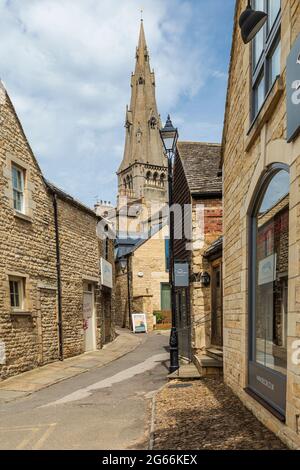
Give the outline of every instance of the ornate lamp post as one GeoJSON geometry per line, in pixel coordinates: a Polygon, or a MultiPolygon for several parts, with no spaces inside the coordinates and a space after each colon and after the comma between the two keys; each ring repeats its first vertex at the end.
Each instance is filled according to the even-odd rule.
{"type": "MultiPolygon", "coordinates": [[[[130,278],[130,272],[129,257],[123,256],[119,259],[119,263],[123,274],[125,274],[126,269],[127,271],[127,290],[128,318],[128,324],[130,330],[131,324],[131,299],[130,278]]],[[[124,329],[126,326],[126,319],[124,319],[124,329]]]]}
{"type": "Polygon", "coordinates": [[[174,372],[179,369],[178,348],[178,336],[176,326],[175,296],[174,273],[174,214],[171,210],[173,203],[173,162],[176,152],[176,147],[178,139],[178,130],[173,125],[169,114],[164,128],[159,131],[162,139],[167,159],[168,159],[168,181],[169,203],[170,212],[169,217],[170,242],[169,245],[169,255],[170,263],[169,274],[171,293],[172,326],[170,338],[170,373],[174,372]]]}

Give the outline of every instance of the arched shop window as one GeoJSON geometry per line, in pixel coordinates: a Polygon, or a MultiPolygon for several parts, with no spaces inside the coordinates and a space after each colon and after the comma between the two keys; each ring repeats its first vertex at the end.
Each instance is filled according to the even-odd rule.
{"type": "Polygon", "coordinates": [[[249,373],[249,388],[275,410],[284,416],[286,404],[287,343],[288,307],[288,257],[289,235],[289,195],[290,179],[288,169],[283,165],[277,164],[272,166],[263,179],[258,192],[251,219],[250,256],[250,276],[249,280],[250,302],[250,335],[249,340],[250,350],[249,373]]]}

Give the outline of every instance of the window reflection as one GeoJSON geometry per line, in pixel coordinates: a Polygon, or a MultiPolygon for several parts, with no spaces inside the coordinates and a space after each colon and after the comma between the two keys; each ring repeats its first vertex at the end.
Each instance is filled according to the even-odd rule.
{"type": "Polygon", "coordinates": [[[256,218],[256,309],[255,324],[256,336],[255,340],[256,348],[256,362],[286,375],[287,359],[287,347],[286,343],[287,333],[287,310],[288,288],[288,249],[289,227],[289,174],[285,171],[279,171],[272,179],[267,189],[256,218]]]}
{"type": "MultiPolygon", "coordinates": [[[[253,41],[254,45],[254,61],[253,65],[255,70],[263,51],[264,47],[264,31],[262,28],[256,35],[253,41]]],[[[264,11],[264,0],[256,0],[254,3],[254,9],[258,11],[264,11]]]]}
{"type": "Polygon", "coordinates": [[[262,75],[258,80],[258,82],[255,87],[254,90],[254,103],[255,115],[259,111],[263,104],[264,103],[265,93],[264,85],[265,85],[264,79],[264,75],[262,75]]]}
{"type": "Polygon", "coordinates": [[[268,17],[266,24],[262,27],[253,40],[252,55],[252,120],[256,118],[268,93],[275,81],[281,70],[280,55],[281,27],[280,14],[281,4],[280,0],[253,0],[252,5],[256,10],[265,11],[268,17]]]}
{"type": "Polygon", "coordinates": [[[277,18],[278,15],[281,8],[281,0],[268,0],[268,30],[270,31],[277,18]]]}
{"type": "Polygon", "coordinates": [[[264,32],[262,28],[256,36],[255,35],[254,44],[254,69],[255,69],[258,63],[263,51],[264,47],[264,32]]]}
{"type": "Polygon", "coordinates": [[[280,64],[281,44],[279,41],[278,43],[271,55],[269,61],[270,61],[269,74],[269,89],[271,88],[276,79],[280,74],[280,64]]]}

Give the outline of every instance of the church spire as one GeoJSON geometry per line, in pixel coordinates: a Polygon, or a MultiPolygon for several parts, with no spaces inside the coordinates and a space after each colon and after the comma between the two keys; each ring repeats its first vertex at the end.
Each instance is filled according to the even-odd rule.
{"type": "Polygon", "coordinates": [[[137,63],[137,67],[138,65],[142,67],[144,66],[147,60],[149,64],[149,58],[147,46],[144,29],[143,18],[141,21],[140,27],[140,31],[138,45],[136,53],[137,63]]]}
{"type": "MultiPolygon", "coordinates": [[[[155,76],[150,67],[150,60],[146,40],[143,20],[141,20],[138,44],[136,51],[136,58],[135,71],[131,78],[131,99],[130,106],[126,111],[125,127],[126,129],[126,137],[124,157],[118,172],[120,179],[126,174],[132,166],[137,164],[164,167],[166,163],[159,131],[161,126],[160,117],[158,113],[155,94],[155,76]]],[[[119,181],[119,188],[124,179],[119,181]]],[[[139,187],[138,194],[142,194],[139,187]]]]}

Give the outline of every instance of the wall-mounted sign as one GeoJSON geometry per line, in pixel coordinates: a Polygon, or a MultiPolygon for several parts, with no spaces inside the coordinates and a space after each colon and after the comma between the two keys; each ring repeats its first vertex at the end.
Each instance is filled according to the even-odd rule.
{"type": "Polygon", "coordinates": [[[287,76],[286,80],[287,84],[287,141],[290,142],[296,138],[300,131],[300,35],[299,35],[288,57],[287,62],[287,76]]]}
{"type": "Polygon", "coordinates": [[[91,293],[85,292],[83,298],[83,317],[85,320],[88,319],[92,318],[93,314],[93,294],[91,293]]]}
{"type": "Polygon", "coordinates": [[[5,347],[5,343],[2,341],[0,341],[0,365],[5,365],[6,361],[5,347]]]}
{"type": "Polygon", "coordinates": [[[265,258],[259,262],[258,283],[258,285],[263,285],[271,283],[275,281],[276,279],[276,264],[277,258],[276,254],[273,254],[266,258],[265,258]]]}
{"type": "Polygon", "coordinates": [[[101,258],[100,262],[101,280],[101,285],[112,289],[113,285],[112,268],[112,264],[105,260],[106,259],[101,258]]]}
{"type": "Polygon", "coordinates": [[[189,287],[189,264],[187,263],[175,263],[174,268],[174,281],[175,287],[189,287]]]}
{"type": "Polygon", "coordinates": [[[249,364],[249,388],[262,398],[274,408],[278,410],[280,414],[285,415],[286,407],[286,377],[257,363],[251,362],[249,364]]]}
{"type": "Polygon", "coordinates": [[[132,314],[132,318],[133,332],[136,333],[147,333],[147,324],[146,315],[143,313],[139,313],[137,314],[132,314]]]}

